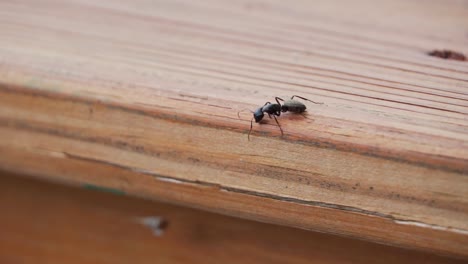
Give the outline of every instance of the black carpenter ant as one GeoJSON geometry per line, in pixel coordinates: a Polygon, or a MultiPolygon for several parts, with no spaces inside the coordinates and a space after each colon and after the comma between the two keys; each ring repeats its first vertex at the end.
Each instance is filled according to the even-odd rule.
{"type": "MultiPolygon", "coordinates": [[[[273,116],[281,132],[281,135],[283,135],[283,131],[276,117],[281,115],[281,112],[289,112],[301,114],[306,111],[306,106],[301,102],[293,99],[296,97],[317,104],[322,104],[324,103],[319,103],[303,97],[297,95],[293,95],[290,99],[286,100],[279,97],[275,97],[277,104],[273,104],[270,102],[266,102],[264,106],[260,107],[253,112],[253,117],[251,120],[251,126],[248,135],[248,140],[250,140],[250,134],[252,130],[253,126],[253,121],[255,118],[255,122],[258,123],[264,118],[264,113],[267,113],[269,117],[273,116]],[[280,101],[284,102],[281,105],[280,101]]],[[[239,119],[240,117],[239,115],[240,111],[239,110],[238,115],[239,119]]]]}
{"type": "MultiPolygon", "coordinates": [[[[283,135],[283,131],[278,121],[277,120],[276,116],[280,116],[282,108],[281,104],[273,104],[270,102],[266,102],[264,106],[260,107],[253,112],[251,111],[253,114],[253,116],[251,120],[251,126],[248,135],[248,140],[250,140],[250,134],[252,130],[253,126],[253,121],[254,119],[256,123],[259,123],[264,117],[264,113],[267,113],[269,117],[273,116],[281,132],[281,135],[283,135]]],[[[239,114],[240,112],[239,110],[238,115],[239,119],[240,118],[239,114]]]]}
{"type": "Polygon", "coordinates": [[[319,103],[308,99],[297,95],[293,95],[290,100],[285,100],[279,97],[275,97],[276,102],[281,106],[281,112],[289,112],[287,111],[294,113],[301,113],[305,112],[306,108],[306,107],[302,102],[295,100],[294,101],[294,97],[297,97],[307,101],[309,101],[316,104],[322,104],[324,103],[319,103]],[[283,104],[280,103],[279,100],[283,102],[283,104]]]}

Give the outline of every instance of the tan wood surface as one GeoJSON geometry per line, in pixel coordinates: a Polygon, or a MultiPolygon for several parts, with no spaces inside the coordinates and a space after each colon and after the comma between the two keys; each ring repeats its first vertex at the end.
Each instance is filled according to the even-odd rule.
{"type": "Polygon", "coordinates": [[[269,263],[404,263],[462,263],[462,261],[438,256],[430,254],[329,235],[233,218],[186,208],[94,191],[78,189],[29,180],[16,176],[0,173],[0,207],[3,213],[0,222],[2,233],[0,237],[0,260],[1,264],[20,263],[102,263],[192,263],[251,263],[256,264],[269,263]],[[146,219],[162,219],[168,223],[162,234],[153,234],[152,227],[146,219]]]}
{"type": "Polygon", "coordinates": [[[0,1],[0,168],[72,184],[92,184],[147,198],[162,200],[256,220],[345,235],[378,242],[468,258],[468,62],[443,59],[427,55],[434,49],[446,49],[468,54],[468,11],[466,1],[312,1],[164,1],[86,1],[86,0],[0,1]],[[252,114],[245,110],[238,119],[237,112],[246,108],[252,110],[277,96],[286,97],[295,93],[325,104],[308,104],[307,116],[284,114],[279,119],[285,136],[268,117],[267,124],[255,124],[250,141],[246,140],[252,114]]]}

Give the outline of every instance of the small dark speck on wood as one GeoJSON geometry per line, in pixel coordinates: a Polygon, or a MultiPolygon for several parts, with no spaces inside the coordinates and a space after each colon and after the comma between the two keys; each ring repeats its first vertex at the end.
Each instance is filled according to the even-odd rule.
{"type": "Polygon", "coordinates": [[[461,53],[448,50],[434,50],[430,52],[429,51],[428,55],[440,58],[454,60],[462,61],[466,61],[467,60],[465,55],[461,53]]]}

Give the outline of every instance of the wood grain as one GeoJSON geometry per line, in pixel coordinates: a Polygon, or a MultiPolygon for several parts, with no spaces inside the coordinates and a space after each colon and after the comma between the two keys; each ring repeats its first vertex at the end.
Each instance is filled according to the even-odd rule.
{"type": "Polygon", "coordinates": [[[426,263],[462,263],[462,261],[438,256],[430,254],[329,235],[233,218],[175,206],[105,193],[56,185],[35,181],[27,180],[18,176],[1,173],[0,196],[0,207],[5,212],[0,219],[2,234],[0,238],[0,263],[6,263],[155,263],[237,263],[241,261],[247,263],[426,263]],[[154,235],[151,228],[141,220],[165,218],[168,224],[161,235],[154,235]]]}
{"type": "Polygon", "coordinates": [[[344,3],[336,1],[297,1],[293,4],[273,0],[255,1],[98,1],[19,1],[0,2],[0,168],[72,184],[91,184],[117,189],[122,192],[252,219],[353,237],[467,258],[468,252],[468,63],[432,57],[426,54],[435,49],[449,49],[468,54],[466,1],[382,1],[377,5],[365,0],[344,3]],[[309,104],[306,117],[289,114],[282,115],[279,120],[285,132],[282,138],[274,122],[254,126],[250,143],[247,138],[251,114],[245,110],[238,119],[237,112],[244,109],[254,109],[277,96],[286,97],[297,94],[326,104],[320,105],[309,104]]]}

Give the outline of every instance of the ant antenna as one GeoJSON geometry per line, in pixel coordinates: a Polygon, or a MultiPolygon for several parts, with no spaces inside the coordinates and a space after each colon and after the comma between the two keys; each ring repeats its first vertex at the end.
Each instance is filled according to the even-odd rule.
{"type": "MultiPolygon", "coordinates": [[[[281,135],[284,136],[284,134],[281,126],[277,120],[276,116],[273,115],[274,118],[281,132],[281,135]]],[[[252,118],[251,121],[251,125],[248,135],[248,139],[250,142],[250,136],[253,126],[253,119],[255,118],[252,118]]]]}
{"type": "MultiPolygon", "coordinates": [[[[250,129],[248,135],[248,139],[250,142],[250,135],[253,128],[253,122],[254,116],[253,118],[252,116],[250,129]]],[[[247,110],[251,112],[253,114],[254,112],[249,109],[244,109],[240,111],[239,110],[237,114],[239,119],[240,119],[240,117],[239,113],[244,111],[247,110]]]]}
{"type": "Polygon", "coordinates": [[[240,117],[239,113],[245,111],[246,110],[250,111],[253,115],[254,112],[248,109],[244,109],[239,111],[238,112],[237,114],[239,119],[240,119],[240,117]]]}
{"type": "Polygon", "coordinates": [[[251,119],[251,124],[250,129],[248,135],[248,139],[250,142],[250,134],[252,130],[253,126],[253,120],[254,118],[251,119]]]}

